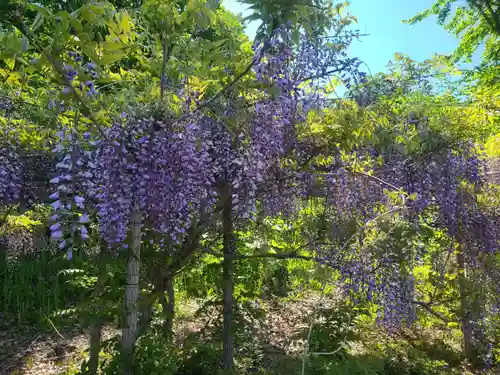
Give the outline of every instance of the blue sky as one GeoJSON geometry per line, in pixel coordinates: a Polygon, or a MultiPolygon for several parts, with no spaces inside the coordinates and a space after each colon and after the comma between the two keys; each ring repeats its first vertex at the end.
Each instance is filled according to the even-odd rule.
{"type": "MultiPolygon", "coordinates": [[[[359,58],[367,64],[373,74],[386,70],[386,66],[396,52],[407,54],[414,60],[421,61],[432,57],[434,53],[446,54],[452,52],[458,44],[458,39],[446,32],[441,26],[437,25],[435,17],[429,18],[416,25],[401,24],[401,20],[409,18],[432,5],[436,0],[351,0],[350,10],[358,19],[357,27],[361,33],[370,35],[362,37],[360,41],[356,41],[351,48],[351,55],[359,58]]],[[[223,4],[234,13],[248,14],[245,10],[247,5],[238,3],[237,0],[223,0],[223,4]]],[[[255,34],[256,24],[251,24],[247,29],[247,33],[251,38],[255,34]]]]}

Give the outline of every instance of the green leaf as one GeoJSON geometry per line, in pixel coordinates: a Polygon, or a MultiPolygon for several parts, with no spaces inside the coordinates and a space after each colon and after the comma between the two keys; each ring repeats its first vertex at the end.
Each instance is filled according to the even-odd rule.
{"type": "Polygon", "coordinates": [[[23,37],[21,40],[21,47],[20,52],[22,53],[26,52],[29,48],[29,43],[28,39],[23,37]]]}
{"type": "Polygon", "coordinates": [[[292,40],[298,45],[300,42],[300,31],[299,29],[295,29],[292,33],[292,40]]]}
{"type": "Polygon", "coordinates": [[[259,20],[263,17],[258,13],[256,12],[244,18],[243,17],[243,22],[248,22],[256,20],[259,20]]]}
{"type": "Polygon", "coordinates": [[[99,61],[99,57],[96,52],[97,44],[98,43],[93,42],[89,42],[82,45],[81,46],[82,51],[89,57],[92,61],[97,62],[99,61]]]}
{"type": "Polygon", "coordinates": [[[52,14],[49,9],[46,8],[40,5],[38,5],[33,3],[29,3],[28,8],[29,9],[42,14],[45,18],[49,18],[53,15],[52,14]]]}
{"type": "Polygon", "coordinates": [[[215,13],[211,11],[211,10],[207,8],[203,8],[203,14],[206,15],[210,24],[214,24],[216,21],[216,17],[215,13]]]}
{"type": "Polygon", "coordinates": [[[7,66],[10,70],[14,70],[15,66],[15,61],[16,63],[15,59],[11,58],[7,59],[4,60],[4,61],[7,66]]]}
{"type": "Polygon", "coordinates": [[[42,14],[42,13],[38,12],[31,26],[32,32],[35,32],[38,28],[42,26],[44,22],[44,18],[42,14]]]}
{"type": "Polygon", "coordinates": [[[116,51],[118,52],[112,52],[114,53],[104,55],[99,58],[99,65],[108,65],[120,60],[121,59],[126,56],[126,52],[120,51],[116,51]]]}
{"type": "Polygon", "coordinates": [[[211,43],[213,49],[217,48],[221,46],[227,42],[229,40],[227,39],[221,39],[211,43]]]}
{"type": "Polygon", "coordinates": [[[204,13],[200,12],[196,14],[195,19],[197,25],[202,28],[205,28],[209,26],[209,21],[207,17],[204,13]]]}

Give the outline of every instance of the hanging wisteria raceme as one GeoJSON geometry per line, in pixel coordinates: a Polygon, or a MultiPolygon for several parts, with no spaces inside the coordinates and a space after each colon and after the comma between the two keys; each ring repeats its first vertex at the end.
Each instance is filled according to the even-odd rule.
{"type": "Polygon", "coordinates": [[[411,325],[416,317],[412,308],[414,281],[413,276],[405,273],[405,269],[400,267],[395,260],[390,257],[383,257],[376,261],[365,254],[359,254],[356,249],[352,248],[339,266],[341,275],[340,284],[345,293],[357,304],[362,298],[370,302],[375,301],[379,304],[376,322],[391,331],[396,331],[404,325],[411,325]]]}
{"type": "Polygon", "coordinates": [[[13,204],[18,202],[20,195],[22,181],[23,165],[18,152],[16,145],[13,145],[10,137],[6,137],[4,144],[0,146],[0,203],[8,205],[13,204]]]}
{"type": "Polygon", "coordinates": [[[265,214],[272,215],[282,214],[286,216],[292,216],[300,206],[300,200],[306,197],[311,176],[297,169],[296,161],[302,157],[303,147],[297,139],[296,125],[303,122],[309,110],[322,108],[326,102],[325,97],[313,83],[329,75],[327,68],[333,60],[337,62],[342,61],[342,65],[356,71],[358,65],[354,60],[341,57],[343,53],[331,48],[327,57],[319,63],[313,64],[307,63],[311,58],[311,51],[319,47],[304,37],[298,48],[293,45],[291,36],[292,30],[284,26],[276,29],[271,38],[259,46],[255,46],[256,54],[254,69],[257,80],[263,87],[263,96],[255,104],[255,116],[251,122],[250,137],[241,136],[236,144],[245,146],[233,151],[241,156],[237,159],[242,167],[242,172],[233,176],[233,185],[236,189],[234,206],[240,208],[241,215],[246,217],[249,209],[253,212],[255,208],[255,199],[259,199],[265,214]],[[292,163],[283,162],[284,159],[294,160],[292,163]]]}
{"type": "Polygon", "coordinates": [[[7,97],[0,96],[0,111],[2,111],[2,115],[4,115],[7,117],[12,112],[13,108],[13,101],[11,98],[7,97]]]}
{"type": "MultiPolygon", "coordinates": [[[[190,116],[189,120],[169,128],[153,132],[153,120],[124,116],[124,121],[116,121],[99,144],[98,158],[93,162],[95,169],[90,171],[98,189],[88,188],[95,193],[101,233],[110,244],[119,244],[125,240],[132,207],[136,201],[153,229],[170,235],[173,241],[179,241],[192,220],[201,208],[210,210],[216,201],[220,182],[225,181],[232,185],[232,196],[235,213],[244,218],[250,217],[256,211],[257,199],[262,202],[267,214],[291,214],[296,210],[297,198],[305,195],[295,171],[286,169],[281,161],[285,157],[293,157],[297,145],[295,125],[304,119],[313,99],[318,107],[322,102],[320,93],[305,93],[300,77],[309,82],[325,77],[327,67],[341,51],[333,52],[322,64],[310,64],[312,47],[304,47],[294,50],[290,37],[290,29],[283,27],[277,29],[270,40],[255,48],[254,67],[257,79],[263,86],[263,95],[255,104],[255,111],[250,128],[237,135],[219,121],[203,116],[190,116]],[[304,59],[299,72],[291,61],[304,59]]],[[[91,97],[97,93],[92,81],[85,81],[86,77],[96,78],[95,66],[84,64],[83,59],[75,53],[70,53],[71,63],[64,65],[66,83],[78,92],[91,97]]],[[[357,67],[353,61],[344,58],[343,64],[353,69],[357,67]]],[[[54,205],[56,209],[69,207],[56,199],[54,205]]],[[[232,110],[229,105],[226,115],[231,116],[232,110]]],[[[58,181],[64,180],[66,175],[62,174],[58,181]]],[[[60,235],[58,228],[54,227],[56,235],[60,235]]],[[[68,85],[63,92],[71,91],[68,85]]],[[[300,45],[307,45],[305,38],[300,45]]]]}
{"type": "Polygon", "coordinates": [[[85,133],[83,141],[76,130],[65,127],[61,127],[57,134],[57,142],[53,150],[60,157],[55,167],[55,175],[50,182],[55,188],[50,197],[52,201],[53,214],[50,219],[52,223],[50,227],[52,238],[60,241],[59,248],[69,248],[68,257],[72,257],[72,250],[77,234],[82,241],[88,238],[88,218],[89,203],[95,190],[95,167],[94,163],[95,155],[93,150],[84,148],[89,136],[85,133]]]}
{"type": "Polygon", "coordinates": [[[193,121],[189,121],[177,127],[160,132],[151,138],[145,136],[141,141],[138,160],[139,164],[139,175],[141,179],[139,191],[141,206],[152,223],[155,230],[169,235],[174,242],[180,242],[185,232],[189,228],[193,218],[199,214],[201,210],[211,210],[216,198],[214,172],[207,145],[201,139],[200,127],[193,121]]]}
{"type": "Polygon", "coordinates": [[[462,144],[455,151],[449,150],[437,151],[420,160],[401,156],[397,157],[394,164],[390,156],[385,156],[386,160],[384,164],[391,167],[382,170],[382,176],[415,197],[408,201],[410,213],[419,214],[427,207],[434,206],[439,209],[439,222],[452,238],[456,238],[460,241],[465,240],[474,241],[475,245],[468,251],[475,251],[491,253],[500,250],[500,246],[496,231],[498,219],[496,214],[490,214],[482,210],[477,201],[477,193],[483,189],[485,181],[483,179],[486,169],[485,158],[476,150],[472,144],[462,144]]]}
{"type": "Polygon", "coordinates": [[[178,124],[174,128],[153,132],[154,119],[127,117],[123,123],[116,122],[107,134],[107,140],[100,142],[101,151],[98,163],[100,171],[100,192],[98,196],[98,210],[101,232],[109,244],[121,244],[125,239],[133,205],[137,202],[145,218],[151,225],[151,229],[169,236],[175,242],[180,242],[186,229],[190,226],[193,216],[198,214],[201,208],[211,208],[215,202],[214,186],[215,182],[213,162],[200,135],[200,128],[193,122],[178,124]]]}
{"type": "MultiPolygon", "coordinates": [[[[123,133],[122,124],[116,122],[107,134],[108,140],[100,143],[100,156],[97,162],[98,168],[100,171],[99,191],[97,195],[97,205],[99,220],[99,224],[101,235],[107,242],[111,246],[122,243],[126,238],[134,196],[134,190],[137,186],[136,174],[138,168],[134,155],[128,155],[127,147],[123,133]]],[[[142,125],[144,122],[136,122],[142,125]]]]}
{"type": "MultiPolygon", "coordinates": [[[[98,147],[99,141],[90,140],[90,133],[86,132],[81,136],[75,128],[61,127],[56,135],[56,144],[52,151],[58,161],[55,167],[56,175],[50,182],[55,188],[51,195],[53,211],[50,228],[52,238],[60,241],[59,245],[60,249],[69,248],[67,257],[72,258],[72,251],[77,235],[82,241],[88,238],[89,209],[94,209],[96,202],[96,195],[100,186],[99,176],[101,171],[97,164],[97,157],[100,153],[98,147]]],[[[63,94],[71,94],[72,90],[89,98],[94,97],[97,93],[92,79],[97,78],[96,65],[92,63],[85,64],[82,57],[71,51],[67,54],[72,62],[63,65],[65,85],[62,91],[63,94]]],[[[72,108],[66,105],[65,100],[59,101],[50,99],[49,104],[49,109],[54,110],[58,116],[72,108]]]]}
{"type": "Polygon", "coordinates": [[[84,95],[88,98],[92,98],[98,94],[94,80],[98,78],[98,73],[96,70],[97,66],[93,63],[85,63],[82,57],[75,52],[70,51],[67,56],[71,59],[71,63],[64,64],[63,68],[64,70],[64,76],[66,85],[61,92],[67,94],[71,93],[71,89],[75,90],[79,93],[84,95]]]}
{"type": "Polygon", "coordinates": [[[377,322],[382,325],[390,331],[397,331],[404,325],[410,326],[416,320],[415,310],[413,307],[415,283],[413,275],[404,275],[404,269],[397,265],[385,264],[384,272],[380,272],[381,276],[379,281],[378,294],[378,298],[380,306],[377,315],[377,322]]]}
{"type": "MultiPolygon", "coordinates": [[[[399,211],[412,223],[418,225],[417,217],[428,208],[438,210],[437,224],[447,231],[449,236],[458,242],[468,267],[479,270],[494,284],[498,285],[498,275],[495,267],[488,266],[500,249],[498,229],[500,222],[498,213],[484,211],[477,200],[477,193],[483,189],[485,169],[484,159],[472,144],[463,144],[453,150],[449,149],[437,150],[424,156],[389,153],[383,154],[384,162],[380,168],[375,168],[376,176],[395,187],[400,188],[406,195],[404,210],[399,211]]],[[[393,331],[403,322],[410,323],[414,318],[414,309],[411,308],[414,297],[414,280],[411,271],[415,259],[407,254],[395,254],[391,257],[383,258],[384,265],[374,270],[374,265],[380,263],[380,253],[367,251],[359,253],[355,251],[343,259],[341,270],[343,285],[347,292],[357,298],[364,293],[370,299],[375,298],[381,307],[377,321],[393,331]],[[375,277],[366,277],[374,273],[375,277]]],[[[363,210],[371,206],[361,198],[366,185],[355,190],[345,182],[345,174],[344,179],[340,179],[347,202],[357,202],[346,206],[348,213],[355,214],[360,212],[355,206],[359,203],[363,210]],[[349,192],[357,192],[354,197],[349,197],[349,192]]],[[[345,206],[340,196],[332,191],[331,195],[339,199],[340,207],[345,206]]],[[[336,180],[330,177],[331,186],[335,186],[336,180]]],[[[381,203],[388,204],[382,200],[379,194],[375,194],[381,203]]]]}
{"type": "Polygon", "coordinates": [[[253,47],[257,53],[259,63],[254,68],[258,80],[266,83],[270,82],[280,87],[279,91],[286,94],[281,98],[286,102],[292,96],[301,100],[295,104],[301,105],[304,114],[314,108],[321,108],[325,104],[324,85],[334,75],[341,79],[346,86],[354,85],[360,82],[366,73],[359,72],[361,61],[356,58],[350,58],[346,51],[353,39],[357,37],[357,32],[348,31],[329,37],[310,38],[304,33],[300,34],[299,43],[295,44],[293,35],[299,30],[283,25],[275,29],[270,39],[258,46],[253,47]]]}
{"type": "MultiPolygon", "coordinates": [[[[295,140],[293,125],[296,120],[298,97],[293,89],[293,84],[282,73],[284,63],[290,56],[291,50],[278,44],[278,32],[273,39],[258,47],[254,60],[254,68],[258,81],[265,85],[264,96],[255,103],[255,112],[249,128],[239,134],[235,134],[222,123],[206,116],[201,119],[200,126],[210,159],[214,182],[223,182],[230,183],[232,192],[233,208],[238,217],[245,218],[251,217],[256,211],[256,201],[259,188],[268,192],[272,191],[270,178],[279,171],[279,159],[284,156],[287,150],[293,149],[295,140]],[[269,183],[269,189],[261,188],[269,183]]],[[[235,115],[230,106],[225,112],[226,117],[235,115]]],[[[286,194],[287,190],[281,192],[286,194]]]]}

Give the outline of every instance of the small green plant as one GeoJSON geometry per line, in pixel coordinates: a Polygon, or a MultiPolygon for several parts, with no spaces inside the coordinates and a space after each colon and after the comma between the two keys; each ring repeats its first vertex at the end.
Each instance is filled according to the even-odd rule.
{"type": "MultiPolygon", "coordinates": [[[[153,331],[139,338],[136,346],[134,362],[134,374],[139,375],[173,375],[177,374],[179,353],[175,350],[162,333],[153,331]]],[[[120,362],[120,343],[116,337],[103,343],[103,351],[100,356],[101,358],[101,372],[105,375],[118,375],[122,374],[122,370],[120,362]]],[[[83,363],[79,374],[83,375],[87,373],[86,368],[87,364],[83,363]]]]}
{"type": "Polygon", "coordinates": [[[186,359],[180,364],[179,369],[176,375],[210,375],[217,374],[221,368],[222,350],[214,344],[208,343],[207,344],[203,344],[196,347],[188,354],[186,359]]]}
{"type": "Polygon", "coordinates": [[[154,334],[143,336],[138,340],[135,355],[137,370],[136,375],[171,375],[175,374],[178,366],[177,363],[177,357],[173,348],[166,339],[164,334],[160,333],[154,333],[154,334]]]}
{"type": "Polygon", "coordinates": [[[348,351],[348,342],[356,339],[355,328],[355,324],[353,316],[356,312],[351,306],[344,304],[343,305],[325,308],[319,310],[316,316],[317,324],[314,325],[310,335],[309,352],[331,353],[330,358],[341,359],[347,355],[348,351]]]}

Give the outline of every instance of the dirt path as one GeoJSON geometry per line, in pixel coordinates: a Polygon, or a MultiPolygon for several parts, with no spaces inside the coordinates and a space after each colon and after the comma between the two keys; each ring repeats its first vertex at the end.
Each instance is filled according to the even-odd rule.
{"type": "MultiPolygon", "coordinates": [[[[74,367],[78,367],[87,354],[84,353],[88,346],[88,335],[84,330],[78,329],[59,331],[40,331],[33,328],[27,328],[25,329],[5,329],[0,332],[0,375],[54,375],[59,374],[74,367]]],[[[103,337],[108,338],[116,333],[116,330],[106,329],[103,337]]]]}
{"type": "MultiPolygon", "coordinates": [[[[8,329],[0,330],[0,375],[57,375],[69,370],[79,368],[82,361],[87,357],[88,343],[88,332],[78,328],[41,331],[34,327],[22,329],[8,329]]],[[[266,304],[267,315],[261,323],[252,328],[255,332],[255,350],[272,362],[290,355],[297,356],[302,350],[304,342],[299,333],[306,328],[303,320],[309,314],[317,300],[313,298],[295,302],[266,304]]],[[[195,303],[191,306],[184,306],[189,312],[187,317],[178,320],[175,327],[177,345],[182,347],[187,336],[203,330],[209,323],[209,315],[195,317],[194,312],[199,306],[195,303]]],[[[120,334],[117,329],[105,328],[104,339],[120,334]]]]}

